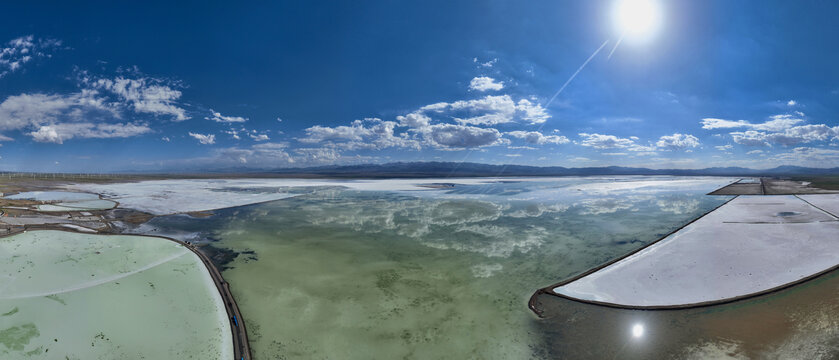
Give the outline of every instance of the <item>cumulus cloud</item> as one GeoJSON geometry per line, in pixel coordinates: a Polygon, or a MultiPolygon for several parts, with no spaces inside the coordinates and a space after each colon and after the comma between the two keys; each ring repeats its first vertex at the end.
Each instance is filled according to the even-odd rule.
{"type": "Polygon", "coordinates": [[[797,105],[797,102],[794,100],[789,100],[787,103],[788,106],[793,106],[797,105]]]}
{"type": "Polygon", "coordinates": [[[491,90],[496,91],[504,89],[504,84],[502,81],[498,81],[490,77],[483,76],[473,78],[470,82],[469,89],[483,92],[491,90]]]}
{"type": "Polygon", "coordinates": [[[399,122],[399,126],[414,128],[424,128],[428,126],[431,122],[431,118],[421,113],[415,112],[403,116],[401,115],[396,118],[399,122]]]}
{"type": "Polygon", "coordinates": [[[731,132],[730,134],[736,143],[749,146],[770,146],[773,144],[779,144],[785,146],[792,146],[800,144],[839,138],[839,126],[832,127],[822,124],[816,125],[805,125],[788,128],[780,132],[766,132],[750,130],[739,132],[731,132]]]}
{"type": "Polygon", "coordinates": [[[656,142],[656,146],[661,149],[670,150],[680,150],[688,148],[694,148],[700,145],[698,138],[692,135],[686,134],[675,133],[672,135],[661,136],[659,140],[656,142]]]}
{"type": "Polygon", "coordinates": [[[451,103],[441,102],[424,106],[414,113],[423,114],[434,113],[451,115],[459,124],[487,126],[514,122],[519,120],[532,124],[540,124],[545,122],[550,116],[544,107],[539,104],[527,99],[520,99],[517,103],[509,95],[489,95],[482,98],[456,101],[451,103]]]}
{"type": "Polygon", "coordinates": [[[17,38],[11,40],[2,46],[0,46],[0,79],[8,74],[22,69],[24,64],[37,58],[48,57],[52,56],[47,52],[53,48],[61,46],[61,41],[53,39],[37,39],[32,35],[28,35],[17,38]]]}
{"type": "Polygon", "coordinates": [[[174,84],[168,83],[164,80],[147,77],[130,78],[120,77],[113,79],[102,78],[92,79],[84,72],[81,81],[94,89],[109,91],[117,96],[131,107],[137,113],[147,113],[160,116],[171,116],[173,121],[182,121],[190,119],[184,108],[180,107],[177,101],[182,95],[181,91],[173,88],[174,84]]]}
{"type": "Polygon", "coordinates": [[[192,137],[199,141],[200,144],[208,145],[210,144],[214,144],[215,142],[215,135],[213,134],[205,134],[195,133],[189,132],[188,134],[192,137]]]}
{"type": "Polygon", "coordinates": [[[537,131],[513,131],[505,133],[506,135],[517,138],[522,139],[527,143],[536,145],[553,144],[564,144],[570,142],[570,140],[564,136],[554,135],[545,135],[537,131]]]}
{"type": "MultiPolygon", "coordinates": [[[[105,129],[108,124],[93,125],[93,121],[105,121],[122,118],[115,105],[109,103],[95,90],[83,90],[79,92],[67,94],[44,94],[40,93],[15,95],[7,97],[0,105],[0,131],[21,130],[29,130],[28,135],[33,136],[39,133],[39,141],[48,141],[49,136],[55,129],[57,141],[49,140],[58,143],[74,137],[101,137],[99,136],[86,136],[81,135],[65,136],[75,133],[70,129],[82,129],[91,127],[105,129]],[[66,122],[76,125],[61,125],[66,122]],[[77,125],[81,123],[87,125],[77,125]]],[[[113,124],[117,126],[129,127],[133,124],[113,124]]],[[[134,132],[135,136],[146,132],[134,132]]],[[[87,132],[88,135],[96,132],[87,132]]],[[[147,128],[146,124],[141,126],[147,128]]]]}
{"type": "Polygon", "coordinates": [[[267,141],[271,139],[265,134],[255,134],[251,133],[250,135],[249,133],[249,137],[255,141],[259,142],[263,141],[267,141]]]}
{"type": "MultiPolygon", "coordinates": [[[[386,121],[376,118],[356,120],[347,125],[333,126],[315,125],[304,130],[304,135],[297,138],[300,143],[318,145],[307,150],[306,156],[311,156],[310,160],[329,158],[340,158],[342,162],[349,160],[342,152],[358,150],[379,150],[389,148],[420,149],[428,147],[440,150],[459,150],[501,145],[508,145],[512,143],[493,125],[512,123],[540,124],[545,122],[550,116],[544,108],[532,98],[514,100],[510,95],[488,95],[474,99],[433,103],[396,117],[394,121],[386,121]],[[324,153],[318,153],[313,149],[322,149],[324,153]]],[[[527,143],[537,145],[567,143],[568,139],[563,136],[522,131],[509,134],[509,136],[524,139],[527,143]]]]}
{"type": "Polygon", "coordinates": [[[770,146],[777,144],[784,146],[793,146],[806,143],[839,139],[839,126],[833,127],[823,124],[816,124],[802,125],[805,120],[801,118],[805,115],[799,111],[792,114],[783,114],[771,116],[769,120],[763,123],[753,123],[743,120],[734,121],[714,118],[702,119],[703,129],[743,129],[739,131],[733,131],[729,133],[734,141],[739,144],[749,146],[770,146]]]}
{"type": "Polygon", "coordinates": [[[305,136],[297,139],[304,143],[323,143],[331,147],[347,150],[370,149],[376,150],[393,147],[418,149],[420,145],[418,141],[411,139],[406,133],[396,135],[394,130],[398,123],[391,121],[383,121],[377,118],[367,118],[363,120],[356,120],[348,126],[327,127],[318,125],[305,129],[305,136]]]}
{"type": "Polygon", "coordinates": [[[582,139],[579,145],[590,147],[597,149],[626,148],[636,145],[633,139],[625,138],[620,138],[613,135],[606,135],[594,133],[580,133],[579,135],[582,139]]]}
{"type": "Polygon", "coordinates": [[[84,91],[66,95],[34,93],[9,96],[0,105],[0,130],[16,130],[48,123],[56,122],[65,117],[77,119],[97,115],[93,113],[109,113],[114,116],[119,116],[98,95],[96,91],[84,91]]]}
{"type": "Polygon", "coordinates": [[[502,144],[506,143],[501,134],[497,129],[491,128],[482,128],[471,126],[448,124],[438,124],[430,127],[430,134],[429,139],[431,143],[439,148],[453,148],[457,149],[468,148],[475,148],[502,144]]]}
{"type": "Polygon", "coordinates": [[[101,123],[97,124],[84,122],[82,123],[64,123],[40,126],[37,130],[29,133],[33,140],[40,142],[49,142],[61,144],[63,141],[75,138],[120,138],[131,137],[148,133],[152,131],[149,127],[144,124],[117,123],[115,124],[101,123]]]}
{"type": "Polygon", "coordinates": [[[732,145],[728,144],[720,146],[715,146],[716,149],[722,151],[727,151],[732,149],[733,147],[732,145]]]}
{"type": "Polygon", "coordinates": [[[243,117],[235,116],[225,116],[220,113],[210,109],[211,115],[204,118],[207,120],[223,123],[242,123],[247,121],[248,119],[243,117]]]}

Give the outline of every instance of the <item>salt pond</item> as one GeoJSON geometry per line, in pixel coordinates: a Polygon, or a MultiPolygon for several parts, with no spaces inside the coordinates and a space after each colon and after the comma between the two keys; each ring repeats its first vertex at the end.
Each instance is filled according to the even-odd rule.
{"type": "MultiPolygon", "coordinates": [[[[653,177],[593,177],[545,179],[478,179],[468,182],[433,180],[447,185],[441,189],[417,188],[423,181],[365,182],[362,188],[337,181],[311,182],[319,187],[279,201],[217,211],[209,219],[177,215],[157,218],[134,231],[181,236],[213,245],[205,250],[219,263],[247,322],[255,359],[296,358],[388,359],[397,358],[458,358],[509,359],[552,358],[550,340],[526,304],[535,289],[581,272],[654,241],[731,198],[703,195],[737,179],[653,177]]],[[[307,184],[301,179],[295,186],[307,184]]]]}
{"type": "MultiPolygon", "coordinates": [[[[584,277],[552,289],[556,293],[580,299],[626,306],[680,306],[726,300],[769,290],[792,283],[837,266],[839,254],[836,244],[839,231],[839,219],[792,195],[760,196],[740,196],[659,242],[619,261],[584,277]]],[[[834,208],[838,205],[823,200],[836,198],[831,195],[810,195],[808,199],[834,208]]]]}
{"type": "Polygon", "coordinates": [[[96,210],[105,210],[114,208],[117,204],[113,201],[100,199],[98,194],[78,192],[54,191],[34,191],[30,192],[24,192],[4,197],[13,200],[30,200],[50,202],[55,202],[48,204],[40,204],[35,207],[38,211],[47,212],[87,211],[96,210]]]}
{"type": "Polygon", "coordinates": [[[0,359],[44,358],[51,359],[143,358],[156,359],[232,359],[232,338],[225,308],[209,274],[197,256],[179,244],[161,238],[134,236],[112,236],[81,234],[58,231],[31,231],[0,239],[0,359]]]}

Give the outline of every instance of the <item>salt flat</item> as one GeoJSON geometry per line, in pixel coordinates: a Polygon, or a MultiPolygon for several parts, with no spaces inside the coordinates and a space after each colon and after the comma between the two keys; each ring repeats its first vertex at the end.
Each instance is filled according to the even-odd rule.
{"type": "Polygon", "coordinates": [[[179,179],[146,181],[126,183],[94,184],[90,183],[66,185],[67,189],[101,194],[103,198],[119,202],[119,207],[143,211],[157,215],[162,215],[212,210],[240,206],[292,197],[305,193],[302,189],[337,187],[361,191],[386,191],[409,192],[415,195],[445,191],[445,186],[460,185],[477,185],[506,182],[552,182],[574,186],[574,190],[585,194],[600,195],[632,191],[636,193],[654,193],[662,190],[690,189],[709,184],[728,183],[733,180],[716,177],[703,177],[639,176],[613,177],[564,177],[554,178],[546,177],[466,178],[390,179],[349,180],[309,179],[179,179]]]}
{"type": "MultiPolygon", "coordinates": [[[[680,306],[724,300],[761,292],[801,280],[839,265],[839,218],[813,206],[795,196],[740,196],[658,242],[634,254],[581,278],[552,289],[557,294],[582,300],[637,307],[680,306]]],[[[835,195],[808,195],[802,197],[824,209],[839,209],[839,198],[835,195]]]]}

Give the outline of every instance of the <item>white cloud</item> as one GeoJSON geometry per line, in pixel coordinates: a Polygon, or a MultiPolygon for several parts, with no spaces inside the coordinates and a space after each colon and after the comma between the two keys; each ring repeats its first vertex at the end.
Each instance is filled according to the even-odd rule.
{"type": "Polygon", "coordinates": [[[396,118],[399,122],[399,125],[404,127],[419,128],[424,128],[428,126],[431,122],[431,118],[421,113],[417,112],[413,112],[403,116],[401,115],[396,118]]]}
{"type": "Polygon", "coordinates": [[[520,120],[533,124],[543,123],[550,117],[544,107],[527,99],[520,99],[517,103],[508,95],[489,95],[478,99],[456,101],[451,103],[442,102],[428,105],[420,108],[416,113],[448,113],[453,115],[455,121],[463,125],[477,125],[486,126],[513,122],[520,120]]]}
{"type": "Polygon", "coordinates": [[[288,144],[284,143],[261,143],[253,146],[249,149],[231,148],[219,149],[217,155],[222,164],[230,162],[242,164],[256,164],[262,166],[279,166],[292,164],[296,161],[287,153],[288,144]]]}
{"type": "Polygon", "coordinates": [[[552,144],[564,144],[570,142],[570,140],[564,136],[554,135],[543,135],[542,133],[535,131],[512,131],[505,134],[516,138],[523,139],[526,143],[535,145],[552,144]]]}
{"type": "Polygon", "coordinates": [[[728,144],[720,146],[715,146],[716,149],[722,151],[727,151],[732,149],[733,147],[732,145],[728,144]]]}
{"type": "Polygon", "coordinates": [[[109,115],[113,117],[119,117],[118,113],[106,104],[103,99],[99,98],[96,91],[84,91],[67,95],[25,94],[10,96],[0,104],[0,130],[15,130],[35,126],[39,126],[46,123],[53,123],[68,118],[75,120],[80,120],[101,115],[109,115]]]}
{"type": "Polygon", "coordinates": [[[200,144],[204,144],[206,145],[215,143],[215,135],[213,134],[205,134],[195,133],[189,132],[188,134],[192,137],[199,141],[200,144]]]}
{"type": "Polygon", "coordinates": [[[493,59],[486,62],[480,62],[477,58],[473,58],[473,62],[477,64],[478,64],[479,67],[486,68],[491,68],[496,64],[498,60],[497,58],[493,58],[493,59]]]}
{"type": "Polygon", "coordinates": [[[234,139],[236,140],[240,140],[241,138],[239,135],[239,131],[246,131],[244,128],[240,130],[232,129],[223,132],[229,135],[234,139]]]}
{"type": "Polygon", "coordinates": [[[789,164],[793,165],[818,167],[822,168],[839,166],[839,150],[810,147],[795,147],[792,151],[784,153],[776,154],[767,160],[780,164],[789,164]]]}
{"type": "Polygon", "coordinates": [[[771,120],[758,124],[754,124],[745,120],[739,120],[735,121],[715,118],[708,118],[702,119],[702,128],[708,130],[719,129],[742,128],[746,128],[751,130],[770,131],[780,131],[791,127],[804,121],[803,119],[794,117],[788,114],[782,114],[780,115],[774,115],[770,117],[771,120]]]}
{"type": "Polygon", "coordinates": [[[816,125],[805,125],[788,128],[780,132],[766,132],[750,130],[730,133],[734,141],[740,144],[750,146],[770,146],[773,144],[779,144],[785,146],[792,146],[800,144],[839,138],[839,126],[832,127],[822,124],[816,125]]]}
{"type": "Polygon", "coordinates": [[[762,150],[751,150],[753,151],[748,151],[747,154],[751,155],[762,154],[765,152],[762,150]]]}
{"type": "Polygon", "coordinates": [[[739,144],[749,146],[770,146],[766,139],[766,133],[752,130],[742,132],[734,132],[730,133],[734,141],[739,144]]]}
{"type": "Polygon", "coordinates": [[[120,138],[131,137],[144,134],[151,132],[150,128],[143,124],[138,124],[122,123],[112,124],[102,123],[96,124],[84,122],[85,123],[65,123],[41,126],[35,131],[28,133],[35,141],[42,142],[49,142],[61,144],[63,141],[75,138],[120,138]]]}
{"type": "Polygon", "coordinates": [[[482,128],[471,126],[448,124],[439,124],[430,126],[430,134],[428,139],[431,143],[439,148],[451,148],[456,149],[473,148],[504,144],[507,143],[502,137],[500,132],[493,128],[482,128]]]}
{"type": "Polygon", "coordinates": [[[36,58],[51,57],[46,51],[56,47],[61,46],[61,41],[53,39],[37,39],[32,35],[28,35],[11,40],[0,48],[0,79],[9,73],[17,71],[21,69],[25,63],[29,62],[36,58]]]}
{"type": "Polygon", "coordinates": [[[145,77],[133,79],[118,77],[114,79],[91,79],[85,73],[81,81],[95,89],[102,89],[112,92],[132,107],[135,112],[172,116],[174,121],[182,121],[191,118],[186,114],[186,110],[178,105],[177,101],[182,95],[181,91],[173,88],[162,80],[145,77]]]}
{"type": "Polygon", "coordinates": [[[83,90],[79,92],[64,95],[54,94],[23,94],[10,96],[0,103],[0,130],[6,131],[13,130],[29,130],[26,134],[32,136],[37,141],[61,143],[72,138],[99,138],[124,137],[140,135],[150,131],[149,127],[145,124],[117,123],[107,123],[106,121],[117,119],[122,117],[116,106],[108,102],[95,90],[83,90]]]}
{"type": "Polygon", "coordinates": [[[788,106],[793,106],[797,105],[797,102],[794,100],[789,100],[787,103],[788,106]]]}
{"type": "Polygon", "coordinates": [[[675,133],[672,135],[661,136],[659,140],[656,144],[657,148],[668,150],[679,150],[689,148],[694,148],[700,145],[698,138],[689,134],[685,134],[675,133]]]}
{"type": "Polygon", "coordinates": [[[211,120],[216,122],[225,123],[240,123],[245,122],[249,119],[243,117],[235,116],[225,116],[220,113],[210,109],[211,115],[204,118],[207,120],[211,120]]]}
{"type": "Polygon", "coordinates": [[[728,129],[743,128],[744,130],[729,133],[736,143],[748,146],[770,146],[774,144],[779,144],[785,146],[792,146],[805,143],[835,139],[839,139],[839,126],[831,127],[824,124],[801,125],[805,120],[801,118],[805,115],[798,111],[793,114],[782,114],[771,116],[767,122],[755,124],[744,120],[733,121],[713,118],[702,119],[703,129],[728,129]]]}
{"type": "Polygon", "coordinates": [[[620,138],[613,135],[606,135],[594,133],[580,133],[579,136],[583,138],[579,145],[590,147],[597,149],[626,148],[636,145],[632,139],[626,138],[620,138]]]}
{"type": "Polygon", "coordinates": [[[356,120],[349,126],[326,127],[318,125],[305,129],[306,136],[298,139],[304,143],[324,143],[332,147],[348,150],[369,149],[381,149],[395,147],[419,149],[420,145],[418,141],[412,139],[406,134],[395,135],[394,129],[398,124],[392,121],[383,121],[377,118],[369,118],[362,120],[356,120]]]}
{"type": "Polygon", "coordinates": [[[271,139],[265,134],[249,134],[249,135],[253,140],[258,142],[263,141],[267,141],[271,139]]]}
{"type": "Polygon", "coordinates": [[[498,81],[490,77],[483,76],[473,78],[470,82],[469,89],[483,92],[491,90],[496,91],[504,89],[504,84],[502,81],[498,81]]]}

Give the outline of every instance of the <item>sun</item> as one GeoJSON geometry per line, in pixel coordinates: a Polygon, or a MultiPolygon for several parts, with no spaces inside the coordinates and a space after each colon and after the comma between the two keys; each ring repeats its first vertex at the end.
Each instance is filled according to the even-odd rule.
{"type": "Polygon", "coordinates": [[[635,41],[642,42],[647,40],[654,36],[660,27],[662,20],[660,5],[657,0],[618,0],[615,4],[613,16],[616,28],[621,37],[628,41],[635,41]]]}

